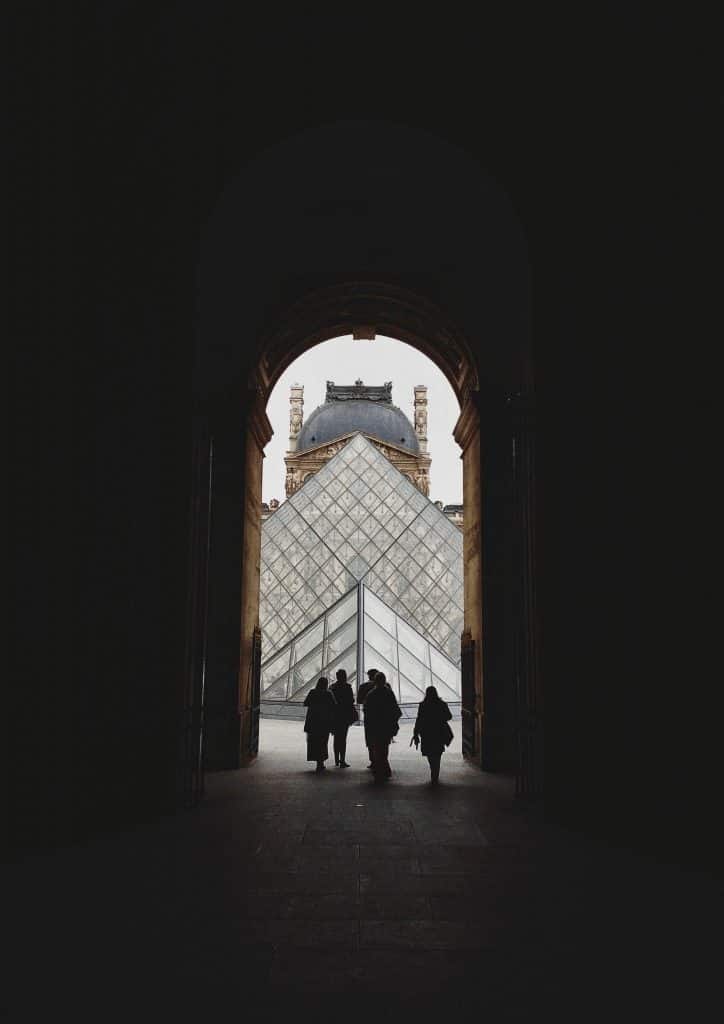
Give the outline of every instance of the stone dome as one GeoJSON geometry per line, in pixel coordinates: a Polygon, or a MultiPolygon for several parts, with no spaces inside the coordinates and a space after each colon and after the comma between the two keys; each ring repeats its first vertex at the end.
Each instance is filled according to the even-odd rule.
{"type": "Polygon", "coordinates": [[[303,425],[298,438],[297,452],[301,452],[332,441],[344,435],[359,431],[419,455],[419,444],[411,421],[398,407],[389,403],[359,399],[341,401],[329,401],[315,409],[303,425]]]}

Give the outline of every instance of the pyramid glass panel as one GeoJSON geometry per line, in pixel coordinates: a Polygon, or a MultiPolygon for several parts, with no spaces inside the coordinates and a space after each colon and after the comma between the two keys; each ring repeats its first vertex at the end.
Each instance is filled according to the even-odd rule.
{"type": "MultiPolygon", "coordinates": [[[[400,678],[400,701],[401,705],[406,705],[417,704],[424,699],[425,694],[424,689],[403,675],[400,678]]],[[[447,699],[441,693],[440,695],[443,699],[447,699]]]]}
{"type": "Polygon", "coordinates": [[[389,633],[375,622],[369,615],[365,615],[364,632],[365,639],[376,651],[384,656],[390,664],[396,665],[397,660],[397,641],[394,633],[389,633]]]}
{"type": "Polygon", "coordinates": [[[369,642],[365,641],[364,646],[364,659],[365,673],[368,668],[373,668],[384,673],[387,681],[393,689],[399,700],[398,672],[396,667],[374,648],[369,642]]]}
{"type": "Polygon", "coordinates": [[[356,642],[357,632],[357,626],[356,607],[352,618],[345,623],[337,630],[333,633],[328,635],[327,646],[327,660],[333,660],[341,656],[342,653],[356,642]]]}
{"type": "Polygon", "coordinates": [[[383,601],[378,599],[370,589],[366,588],[365,595],[365,612],[374,619],[381,627],[394,634],[395,624],[395,617],[394,613],[383,601]]]}
{"type": "Polygon", "coordinates": [[[457,703],[460,699],[460,695],[452,688],[439,678],[433,673],[432,683],[436,688],[440,697],[447,702],[457,703]]]}
{"type": "Polygon", "coordinates": [[[297,662],[302,659],[314,648],[322,644],[324,636],[324,621],[319,621],[303,634],[295,639],[294,648],[294,658],[297,662]]]}

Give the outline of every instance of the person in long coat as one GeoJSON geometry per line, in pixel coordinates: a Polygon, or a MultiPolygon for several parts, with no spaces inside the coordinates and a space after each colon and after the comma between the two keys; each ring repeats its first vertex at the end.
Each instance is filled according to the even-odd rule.
{"type": "Polygon", "coordinates": [[[431,775],[431,784],[436,785],[438,781],[442,753],[451,740],[452,732],[448,724],[452,716],[447,703],[440,698],[434,685],[426,688],[424,700],[418,705],[418,711],[413,730],[413,740],[417,749],[421,740],[421,753],[428,759],[431,775]]]}
{"type": "Polygon", "coordinates": [[[391,688],[387,683],[384,673],[376,672],[374,687],[368,692],[364,704],[365,725],[368,732],[373,773],[376,783],[388,779],[392,775],[389,760],[389,746],[392,738],[398,730],[398,722],[402,712],[391,688]]]}
{"type": "Polygon", "coordinates": [[[330,692],[334,697],[336,704],[333,722],[333,746],[336,766],[345,768],[350,766],[345,760],[346,752],[347,735],[349,727],[357,718],[353,688],[348,682],[346,670],[338,669],[336,673],[336,681],[330,686],[330,692]]]}
{"type": "MultiPolygon", "coordinates": [[[[377,674],[377,670],[371,667],[367,672],[368,679],[359,686],[357,697],[357,703],[363,708],[367,696],[374,686],[374,681],[377,674]]],[[[363,711],[363,722],[365,746],[367,747],[370,758],[370,762],[367,767],[369,770],[373,768],[371,757],[370,744],[367,721],[363,711]]]]}
{"type": "Polygon", "coordinates": [[[329,736],[333,726],[336,703],[334,697],[328,689],[328,681],[326,677],[320,677],[314,689],[310,691],[304,701],[304,705],[307,709],[304,726],[304,730],[307,735],[307,761],[316,761],[316,771],[320,772],[326,769],[324,763],[328,757],[328,746],[329,736]]]}

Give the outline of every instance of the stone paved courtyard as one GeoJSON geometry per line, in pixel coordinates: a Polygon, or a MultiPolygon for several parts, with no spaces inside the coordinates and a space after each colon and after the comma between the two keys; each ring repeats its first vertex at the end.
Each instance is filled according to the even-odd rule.
{"type": "Polygon", "coordinates": [[[695,1022],[718,1018],[721,996],[712,995],[720,964],[721,886],[717,881],[620,850],[611,849],[543,823],[540,812],[513,800],[511,780],[480,773],[455,752],[444,755],[440,787],[430,788],[427,762],[408,745],[412,726],[406,723],[391,750],[394,779],[382,787],[371,783],[360,727],[350,730],[349,769],[330,768],[319,777],[305,760],[302,723],[262,720],[260,757],[246,770],[209,776],[205,801],[198,809],[48,856],[34,857],[6,871],[5,920],[11,952],[3,997],[11,1020],[40,1020],[47,1011],[72,1019],[167,1019],[232,1009],[243,1020],[251,998],[258,1019],[273,1020],[310,1009],[325,1017],[338,1005],[341,1020],[368,1019],[370,1012],[408,1010],[439,1020],[475,1013],[493,1020],[523,1020],[542,1010],[570,1020],[652,1020],[667,1010],[695,1022]]]}

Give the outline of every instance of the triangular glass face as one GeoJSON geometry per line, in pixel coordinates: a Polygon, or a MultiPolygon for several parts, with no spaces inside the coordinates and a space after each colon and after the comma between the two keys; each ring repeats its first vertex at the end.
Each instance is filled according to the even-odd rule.
{"type": "Polygon", "coordinates": [[[375,668],[384,672],[401,705],[410,705],[422,701],[427,686],[436,685],[440,698],[453,703],[460,702],[461,686],[461,673],[459,668],[421,634],[410,628],[409,624],[365,585],[362,589],[363,601],[364,670],[375,668]]]}
{"type": "Polygon", "coordinates": [[[332,683],[337,669],[344,668],[352,685],[356,683],[358,617],[357,612],[358,589],[356,588],[285,645],[263,661],[261,668],[261,693],[262,703],[269,706],[281,703],[300,704],[321,675],[326,675],[332,683]]]}
{"type": "Polygon", "coordinates": [[[357,433],[262,525],[260,614],[265,662],[361,581],[399,617],[458,666],[460,658],[460,637],[463,627],[463,570],[461,533],[366,437],[357,433]]]}

